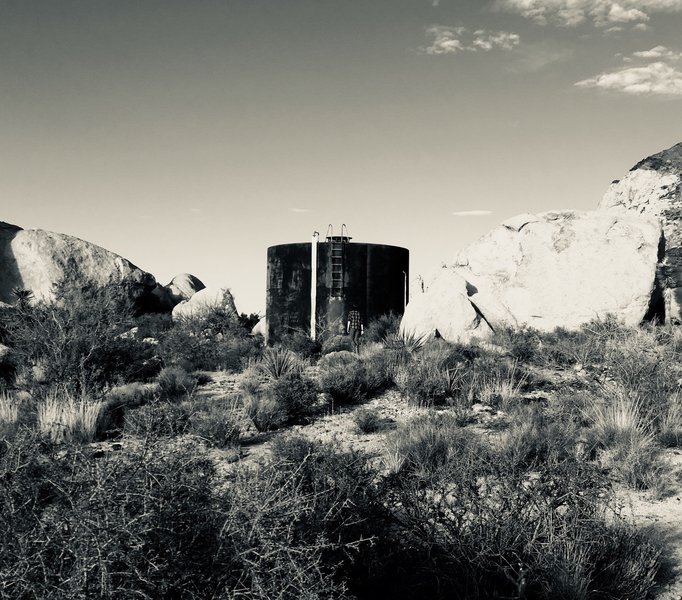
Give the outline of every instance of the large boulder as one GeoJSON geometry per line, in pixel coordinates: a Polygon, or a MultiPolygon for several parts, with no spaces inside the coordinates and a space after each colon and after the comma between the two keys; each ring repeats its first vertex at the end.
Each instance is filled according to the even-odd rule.
{"type": "Polygon", "coordinates": [[[187,273],[183,273],[174,277],[170,283],[165,286],[169,293],[175,305],[183,301],[187,301],[197,292],[206,288],[206,286],[195,276],[187,273]]]}
{"type": "Polygon", "coordinates": [[[682,142],[668,149],[647,158],[635,165],[623,179],[613,182],[607,191],[599,205],[599,209],[606,210],[627,211],[631,213],[651,216],[660,220],[663,230],[665,242],[661,272],[661,285],[666,291],[665,313],[667,318],[677,321],[682,320],[682,142]]]}
{"type": "Polygon", "coordinates": [[[488,338],[493,331],[477,311],[469,299],[467,289],[467,281],[450,268],[444,267],[436,274],[431,276],[429,281],[424,281],[424,287],[420,287],[411,297],[401,321],[400,330],[402,334],[414,334],[418,336],[427,336],[438,335],[449,341],[466,343],[474,337],[483,339],[488,338]]]}
{"type": "Polygon", "coordinates": [[[401,324],[402,330],[423,334],[436,330],[448,341],[464,341],[472,337],[484,338],[500,326],[530,326],[547,332],[559,326],[574,329],[591,320],[612,314],[628,325],[637,325],[650,314],[656,293],[656,275],[661,228],[655,219],[625,213],[603,212],[554,211],[535,215],[521,215],[505,222],[459,253],[453,263],[446,266],[426,285],[424,292],[412,295],[401,324]]]}
{"type": "Polygon", "coordinates": [[[120,256],[96,245],[72,236],[36,229],[25,230],[6,223],[0,223],[0,302],[12,304],[16,301],[14,290],[30,290],[34,299],[50,302],[55,300],[55,286],[67,281],[81,287],[89,286],[100,287],[113,284],[140,306],[152,303],[151,296],[157,285],[154,277],[120,256]]]}
{"type": "Polygon", "coordinates": [[[173,321],[181,321],[187,319],[205,318],[213,312],[218,311],[223,311],[232,318],[237,318],[238,313],[231,292],[226,288],[205,288],[192,295],[190,299],[186,301],[182,301],[173,308],[172,315],[173,321]]]}

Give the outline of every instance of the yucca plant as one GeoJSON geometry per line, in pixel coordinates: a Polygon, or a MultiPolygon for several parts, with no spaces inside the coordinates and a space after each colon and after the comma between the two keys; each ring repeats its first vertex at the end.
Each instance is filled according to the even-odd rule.
{"type": "Polygon", "coordinates": [[[289,349],[282,347],[269,348],[264,351],[261,361],[258,364],[258,369],[262,375],[272,380],[276,380],[289,373],[300,372],[302,365],[301,361],[297,355],[289,349]]]}
{"type": "Polygon", "coordinates": [[[383,341],[384,345],[387,349],[398,350],[405,350],[411,355],[412,355],[420,351],[424,346],[427,340],[427,335],[419,335],[412,331],[400,331],[402,332],[392,333],[386,336],[383,341]]]}

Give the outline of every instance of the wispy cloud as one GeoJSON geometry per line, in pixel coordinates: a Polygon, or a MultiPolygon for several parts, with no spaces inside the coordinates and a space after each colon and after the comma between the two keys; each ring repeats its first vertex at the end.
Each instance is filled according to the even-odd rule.
{"type": "Polygon", "coordinates": [[[647,95],[682,96],[682,72],[666,62],[657,61],[644,66],[635,66],[622,69],[612,72],[603,73],[594,77],[577,82],[576,86],[586,88],[596,88],[624,93],[632,95],[647,95]]]}
{"type": "Polygon", "coordinates": [[[615,25],[633,25],[638,29],[642,29],[650,18],[652,14],[664,12],[682,12],[682,0],[497,0],[495,5],[498,9],[516,13],[537,23],[543,25],[552,24],[561,26],[572,27],[589,21],[600,28],[611,28],[615,25]]]}
{"type": "Polygon", "coordinates": [[[453,216],[460,217],[479,217],[488,216],[492,214],[492,210],[465,210],[463,211],[456,211],[452,213],[453,216]]]}
{"type": "Polygon", "coordinates": [[[290,210],[288,211],[295,213],[306,213],[310,212],[310,209],[306,208],[301,208],[293,207],[288,209],[290,210]]]}
{"type": "Polygon", "coordinates": [[[626,62],[631,62],[635,59],[664,60],[667,61],[677,61],[682,59],[682,52],[673,51],[665,46],[659,45],[649,50],[634,52],[631,57],[626,57],[622,60],[626,62]]]}
{"type": "Polygon", "coordinates": [[[473,31],[465,27],[455,27],[440,25],[434,25],[426,28],[426,34],[430,41],[429,45],[419,48],[420,52],[430,55],[440,55],[455,54],[459,52],[469,52],[498,50],[512,50],[521,42],[518,34],[510,32],[479,29],[473,31]]]}
{"type": "Polygon", "coordinates": [[[577,82],[576,86],[586,88],[595,88],[619,92],[634,95],[682,96],[682,72],[673,63],[682,60],[682,52],[660,45],[648,50],[637,51],[628,56],[616,55],[630,66],[599,74],[600,75],[577,82]]]}

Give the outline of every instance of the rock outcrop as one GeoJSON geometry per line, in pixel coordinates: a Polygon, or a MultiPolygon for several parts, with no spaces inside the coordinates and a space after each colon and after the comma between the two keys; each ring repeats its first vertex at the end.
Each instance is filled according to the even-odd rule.
{"type": "Polygon", "coordinates": [[[0,223],[0,302],[12,304],[16,301],[14,290],[30,290],[35,300],[55,301],[55,285],[68,281],[80,286],[90,286],[102,287],[111,284],[115,285],[141,307],[158,304],[152,293],[158,287],[154,277],[120,256],[96,245],[72,236],[36,229],[25,230],[6,223],[0,223]]]}
{"type": "Polygon", "coordinates": [[[468,342],[474,337],[487,338],[493,331],[477,311],[468,298],[466,280],[450,268],[444,266],[429,283],[424,282],[424,291],[419,290],[412,295],[401,321],[400,331],[407,334],[424,335],[436,334],[449,341],[468,342]]]}
{"type": "Polygon", "coordinates": [[[184,274],[176,275],[169,284],[165,286],[169,293],[174,305],[176,305],[181,302],[189,300],[195,293],[206,288],[206,287],[196,276],[185,273],[184,274]]]}
{"type": "Polygon", "coordinates": [[[606,212],[555,211],[534,215],[520,215],[505,222],[472,244],[426,284],[424,293],[413,294],[400,328],[420,334],[437,332],[449,341],[465,341],[474,336],[484,338],[494,329],[503,325],[520,326],[526,325],[546,331],[559,327],[576,328],[592,319],[613,314],[627,324],[636,325],[650,314],[656,289],[656,273],[662,229],[655,219],[624,213],[606,212]]]}
{"type": "Polygon", "coordinates": [[[682,318],[682,142],[672,147],[651,156],[636,164],[624,178],[611,184],[598,207],[603,210],[620,210],[654,217],[660,220],[665,238],[664,254],[661,269],[661,285],[664,289],[666,298],[665,307],[666,318],[679,322],[682,318]]]}
{"type": "Polygon", "coordinates": [[[208,315],[211,311],[222,310],[236,319],[238,315],[232,294],[227,288],[205,288],[193,294],[189,300],[181,302],[175,306],[172,312],[172,317],[174,321],[180,321],[186,319],[202,318],[208,315]]]}

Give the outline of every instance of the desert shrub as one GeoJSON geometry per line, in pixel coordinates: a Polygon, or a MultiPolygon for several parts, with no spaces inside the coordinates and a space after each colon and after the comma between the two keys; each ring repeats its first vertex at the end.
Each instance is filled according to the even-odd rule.
{"type": "Polygon", "coordinates": [[[548,463],[557,463],[568,460],[573,460],[576,456],[580,436],[577,427],[569,421],[554,419],[541,407],[531,405],[516,409],[512,425],[501,434],[497,449],[498,455],[512,469],[528,470],[533,468],[537,465],[548,463]]]}
{"type": "Polygon", "coordinates": [[[476,461],[479,467],[483,467],[487,452],[476,436],[468,430],[462,428],[456,417],[448,413],[432,413],[412,420],[401,427],[387,437],[386,444],[387,455],[390,459],[390,467],[394,473],[409,473],[417,477],[428,478],[454,462],[476,461]]]}
{"type": "Polygon", "coordinates": [[[190,413],[183,405],[157,401],[126,412],[124,430],[126,434],[152,439],[161,438],[171,438],[185,434],[189,431],[190,413]]]}
{"type": "Polygon", "coordinates": [[[6,392],[0,392],[0,422],[7,424],[12,424],[17,422],[19,418],[19,409],[21,404],[20,400],[6,392]]]}
{"type": "Polygon", "coordinates": [[[629,397],[621,392],[612,397],[605,398],[588,409],[586,416],[592,424],[593,432],[598,442],[606,447],[624,440],[640,437],[648,433],[651,428],[645,417],[641,401],[629,397]]]}
{"type": "Polygon", "coordinates": [[[173,326],[172,316],[167,313],[149,313],[136,316],[134,320],[134,324],[138,329],[138,336],[141,338],[151,338],[158,339],[163,333],[169,331],[173,326]]]}
{"type": "Polygon", "coordinates": [[[374,320],[370,321],[364,332],[363,341],[367,343],[373,343],[382,342],[388,337],[398,333],[400,325],[401,317],[393,313],[389,313],[380,316],[374,320]]]}
{"type": "Polygon", "coordinates": [[[518,397],[525,388],[528,375],[519,366],[516,360],[510,364],[503,362],[497,362],[489,371],[484,371],[477,380],[477,385],[474,394],[478,401],[488,405],[500,407],[506,409],[514,399],[518,397]]]}
{"type": "Polygon", "coordinates": [[[367,380],[367,376],[364,365],[359,361],[332,367],[321,370],[318,382],[321,391],[328,393],[337,404],[348,404],[358,402],[366,398],[368,393],[367,380]]]}
{"type": "Polygon", "coordinates": [[[505,327],[496,328],[493,337],[493,343],[505,348],[511,357],[522,362],[532,362],[535,358],[540,346],[540,339],[537,331],[528,327],[513,327],[509,326],[505,327]]]}
{"type": "Polygon", "coordinates": [[[624,389],[616,389],[615,395],[606,398],[588,410],[587,417],[591,424],[591,432],[594,446],[598,448],[598,456],[600,464],[609,470],[626,484],[636,489],[649,489],[661,494],[667,485],[660,447],[656,443],[653,427],[653,422],[639,399],[629,397],[624,389]]]}
{"type": "Polygon", "coordinates": [[[602,447],[598,454],[599,464],[610,471],[618,479],[633,489],[644,490],[649,490],[659,497],[664,495],[667,491],[670,483],[669,474],[669,468],[662,459],[660,448],[651,434],[639,434],[623,438],[607,446],[602,447]]]}
{"type": "Polygon", "coordinates": [[[277,428],[286,422],[287,416],[283,406],[277,401],[270,387],[267,386],[254,393],[245,393],[242,397],[243,406],[245,414],[251,419],[254,425],[259,432],[269,431],[277,428]]]}
{"type": "Polygon", "coordinates": [[[658,442],[665,447],[678,447],[682,446],[682,400],[677,392],[669,397],[667,405],[663,406],[655,416],[655,422],[658,442]]]}
{"type": "Polygon", "coordinates": [[[13,437],[17,431],[20,421],[21,400],[6,392],[0,392],[0,439],[8,439],[13,437]]]}
{"type": "Polygon", "coordinates": [[[361,549],[370,546],[371,530],[378,525],[381,512],[373,475],[364,457],[358,454],[341,452],[336,446],[309,441],[297,436],[283,436],[273,440],[272,459],[255,477],[251,470],[240,469],[230,487],[226,490],[224,504],[229,507],[222,539],[240,551],[240,597],[255,599],[268,598],[333,598],[341,600],[349,598],[346,582],[353,580],[353,563],[362,560],[361,549]]]}
{"type": "Polygon", "coordinates": [[[55,291],[57,302],[50,304],[43,302],[19,304],[6,314],[5,334],[8,344],[12,347],[19,366],[29,367],[39,363],[43,366],[43,383],[70,387],[76,393],[95,393],[111,385],[153,377],[161,366],[154,356],[154,347],[132,336],[123,335],[133,326],[133,305],[124,300],[119,290],[112,286],[100,288],[83,288],[67,282],[58,286],[55,291]]]}
{"type": "Polygon", "coordinates": [[[234,400],[228,399],[202,403],[192,403],[189,424],[189,431],[205,440],[211,446],[222,448],[234,448],[239,446],[242,427],[238,406],[234,400]]]}
{"type": "Polygon", "coordinates": [[[169,330],[160,335],[157,350],[159,356],[165,366],[181,366],[190,371],[201,370],[225,370],[229,372],[240,372],[250,361],[259,359],[262,349],[261,341],[256,337],[248,335],[246,331],[228,320],[226,325],[203,328],[206,323],[186,322],[177,323],[169,330]]]}
{"type": "Polygon", "coordinates": [[[383,341],[386,348],[389,349],[405,351],[408,355],[414,355],[420,351],[425,345],[428,339],[423,335],[419,335],[414,332],[404,331],[406,332],[392,332],[387,335],[383,341]]]}
{"type": "Polygon", "coordinates": [[[393,386],[395,373],[399,364],[392,353],[383,350],[381,351],[368,354],[361,359],[365,369],[367,380],[367,387],[369,395],[374,395],[393,386]]]}
{"type": "Polygon", "coordinates": [[[97,427],[102,409],[103,403],[98,401],[94,401],[86,397],[77,398],[64,389],[59,391],[55,389],[37,405],[37,428],[40,433],[56,443],[85,442],[93,441],[97,432],[97,427]]]}
{"type": "Polygon", "coordinates": [[[508,463],[494,459],[482,441],[460,429],[445,427],[443,436],[435,418],[414,424],[409,434],[404,430],[404,465],[390,477],[392,504],[399,516],[393,544],[387,542],[365,597],[382,586],[378,598],[448,597],[467,598],[566,598],[587,597],[588,592],[605,597],[643,597],[651,590],[660,562],[660,549],[630,528],[618,517],[612,497],[597,469],[574,461],[536,463],[534,473],[508,469],[508,463]]]}
{"type": "Polygon", "coordinates": [[[540,338],[540,350],[535,357],[535,362],[544,366],[557,367],[565,367],[577,364],[588,366],[592,364],[598,360],[597,343],[594,337],[584,330],[573,331],[558,327],[554,331],[539,334],[540,338]]]}
{"type": "Polygon", "coordinates": [[[159,387],[159,392],[162,399],[172,400],[190,396],[195,392],[198,381],[196,376],[189,373],[181,367],[175,366],[164,368],[159,374],[157,380],[159,387]]]}
{"type": "Polygon", "coordinates": [[[319,369],[324,370],[342,367],[352,364],[358,363],[359,359],[358,355],[353,352],[345,350],[341,350],[328,353],[321,357],[318,363],[319,369]]]}
{"type": "Polygon", "coordinates": [[[381,429],[383,420],[377,411],[372,409],[363,408],[356,411],[353,415],[353,421],[358,431],[362,433],[373,433],[381,429]]]}
{"type": "Polygon", "coordinates": [[[396,379],[396,384],[410,404],[418,406],[437,406],[452,403],[457,400],[462,399],[468,395],[468,388],[469,378],[465,372],[456,368],[441,368],[420,360],[411,365],[400,368],[396,379]]]}
{"type": "Polygon", "coordinates": [[[318,396],[317,388],[315,384],[311,379],[296,372],[291,372],[275,380],[271,385],[271,389],[274,399],[281,408],[286,416],[287,423],[297,423],[304,422],[314,411],[318,396]]]}
{"type": "Polygon", "coordinates": [[[281,346],[290,350],[305,359],[310,359],[318,357],[322,349],[322,344],[317,340],[312,340],[308,334],[302,331],[296,331],[281,337],[280,342],[281,346]]]}
{"type": "Polygon", "coordinates": [[[97,432],[96,437],[100,440],[120,435],[123,431],[126,412],[158,398],[158,384],[144,384],[140,382],[135,382],[115,387],[108,391],[104,397],[96,428],[97,432]]]}
{"type": "Polygon", "coordinates": [[[212,462],[198,446],[188,441],[156,444],[145,451],[133,447],[95,459],[88,453],[76,449],[60,454],[53,453],[29,439],[8,448],[0,457],[0,474],[14,474],[8,484],[0,488],[0,596],[4,598],[52,598],[59,600],[74,598],[204,598],[215,597],[231,565],[230,557],[220,548],[219,537],[222,522],[213,497],[214,473],[212,462]]]}
{"type": "Polygon", "coordinates": [[[335,352],[344,351],[353,352],[354,350],[353,344],[350,336],[337,334],[335,335],[326,336],[322,342],[321,353],[323,356],[330,353],[335,352]]]}

